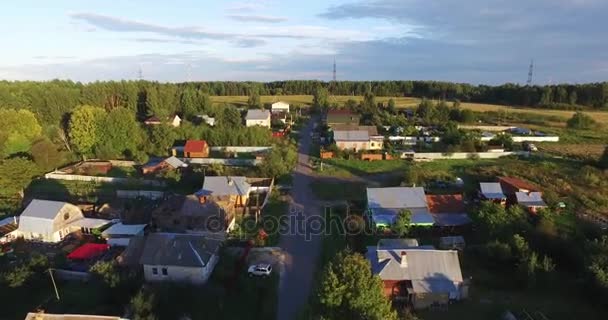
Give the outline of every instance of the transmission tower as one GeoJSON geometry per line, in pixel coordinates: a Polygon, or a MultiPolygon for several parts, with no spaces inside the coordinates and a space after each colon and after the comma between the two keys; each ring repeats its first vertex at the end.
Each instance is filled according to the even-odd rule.
{"type": "Polygon", "coordinates": [[[529,86],[532,84],[533,70],[533,65],[534,61],[532,58],[529,68],[528,77],[526,85],[529,86]]]}
{"type": "Polygon", "coordinates": [[[333,80],[335,83],[336,79],[336,62],[334,57],[333,68],[333,80]]]}
{"type": "Polygon", "coordinates": [[[139,80],[141,80],[139,81],[143,80],[143,70],[141,65],[140,64],[137,75],[139,80]]]}

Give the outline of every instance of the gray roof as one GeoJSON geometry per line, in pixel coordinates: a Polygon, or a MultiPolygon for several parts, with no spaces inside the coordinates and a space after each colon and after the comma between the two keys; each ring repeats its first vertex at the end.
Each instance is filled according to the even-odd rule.
{"type": "Polygon", "coordinates": [[[222,242],[221,240],[211,239],[201,235],[166,233],[152,233],[147,237],[141,258],[140,263],[144,265],[161,265],[191,267],[204,267],[209,261],[213,255],[217,254],[219,248],[222,242]]]}
{"type": "Polygon", "coordinates": [[[270,118],[270,112],[267,110],[253,109],[249,109],[247,112],[246,119],[249,120],[265,120],[269,118],[270,118]]]}
{"type": "Polygon", "coordinates": [[[174,156],[172,156],[168,158],[164,160],[164,161],[172,167],[175,168],[187,167],[187,164],[180,160],[174,156]]]}
{"type": "Polygon", "coordinates": [[[369,141],[369,135],[368,131],[358,130],[337,130],[333,132],[334,137],[334,141],[369,141]]]}
{"type": "Polygon", "coordinates": [[[545,207],[547,206],[545,202],[543,201],[541,192],[532,192],[528,193],[524,192],[516,192],[516,196],[518,204],[529,206],[545,207]]]}
{"type": "Polygon", "coordinates": [[[22,213],[20,217],[34,217],[43,219],[52,220],[57,216],[66,205],[74,206],[66,202],[44,200],[34,199],[30,203],[22,213]]]}
{"type": "Polygon", "coordinates": [[[457,251],[449,250],[416,249],[406,248],[401,249],[379,250],[375,247],[368,247],[368,251],[365,257],[370,261],[372,268],[372,272],[384,280],[410,280],[412,284],[411,290],[415,293],[427,293],[431,292],[440,293],[446,293],[458,291],[458,286],[463,280],[457,251]],[[407,265],[402,267],[401,260],[402,253],[404,253],[407,260],[407,265]]]}
{"type": "Polygon", "coordinates": [[[460,214],[456,213],[447,213],[445,214],[432,214],[435,222],[435,225],[440,226],[459,226],[466,225],[472,223],[472,221],[469,216],[465,213],[460,214]]]}
{"type": "Polygon", "coordinates": [[[246,177],[240,176],[206,176],[201,190],[197,192],[196,196],[208,196],[206,195],[215,196],[248,195],[252,186],[246,181],[246,177]]]}
{"type": "Polygon", "coordinates": [[[428,212],[427,202],[423,187],[390,187],[388,188],[367,188],[367,199],[369,208],[379,208],[402,209],[420,209],[424,208],[428,212]]]}
{"type": "Polygon", "coordinates": [[[418,247],[419,245],[418,240],[414,238],[399,238],[397,239],[380,239],[378,242],[378,248],[385,249],[392,249],[405,248],[418,247]]]}
{"type": "Polygon", "coordinates": [[[502,199],[506,198],[501,187],[500,183],[496,182],[481,182],[480,184],[480,188],[481,192],[485,198],[490,199],[502,199]]]}

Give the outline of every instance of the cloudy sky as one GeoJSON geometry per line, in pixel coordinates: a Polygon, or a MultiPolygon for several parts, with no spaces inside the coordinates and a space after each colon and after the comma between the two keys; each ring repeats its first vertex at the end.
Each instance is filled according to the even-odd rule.
{"type": "Polygon", "coordinates": [[[229,80],[247,80],[332,79],[332,62],[336,60],[339,80],[443,80],[474,83],[498,84],[507,82],[522,83],[526,81],[530,60],[535,59],[534,83],[587,82],[608,80],[608,0],[404,0],[265,0],[249,1],[173,0],[99,1],[57,0],[49,1],[21,0],[4,2],[0,22],[3,44],[0,54],[0,79],[23,80],[70,79],[80,81],[137,78],[140,70],[144,79],[164,81],[229,80]]]}

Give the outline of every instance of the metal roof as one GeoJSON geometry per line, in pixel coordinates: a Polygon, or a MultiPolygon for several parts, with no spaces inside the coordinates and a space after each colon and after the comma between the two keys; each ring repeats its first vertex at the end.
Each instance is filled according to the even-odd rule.
{"type": "Polygon", "coordinates": [[[53,220],[61,211],[65,206],[71,206],[80,211],[80,209],[73,205],[66,202],[44,200],[34,199],[30,203],[22,213],[20,217],[34,217],[44,219],[53,220]]]}
{"type": "Polygon", "coordinates": [[[187,164],[180,160],[174,156],[172,156],[168,158],[164,160],[164,161],[172,167],[175,168],[187,167],[187,164]]]}
{"type": "Polygon", "coordinates": [[[204,196],[208,195],[215,196],[220,196],[239,195],[241,196],[250,194],[251,185],[246,181],[246,177],[240,176],[206,176],[204,179],[203,188],[197,192],[197,196],[204,196]]]}
{"type": "Polygon", "coordinates": [[[80,209],[76,206],[65,202],[53,201],[34,199],[30,203],[22,213],[19,219],[18,231],[23,232],[36,233],[46,235],[50,235],[54,233],[54,221],[57,216],[62,214],[69,213],[70,219],[75,215],[84,218],[80,209]]]}
{"type": "Polygon", "coordinates": [[[472,223],[472,221],[469,216],[465,213],[455,214],[457,213],[449,213],[445,214],[432,214],[436,226],[459,226],[466,225],[472,223]]]}
{"type": "Polygon", "coordinates": [[[384,280],[410,280],[412,283],[412,291],[416,293],[445,293],[458,291],[457,284],[463,281],[458,255],[457,251],[449,250],[417,249],[406,248],[386,250],[373,247],[368,247],[368,251],[365,257],[370,261],[372,268],[372,272],[384,280]],[[402,265],[401,262],[403,252],[407,260],[407,265],[402,265]]]}
{"type": "Polygon", "coordinates": [[[390,187],[388,188],[367,188],[367,199],[369,208],[379,208],[402,209],[411,209],[424,208],[428,213],[427,203],[423,187],[390,187]]]}
{"type": "Polygon", "coordinates": [[[89,218],[82,218],[69,223],[69,226],[74,226],[88,228],[92,229],[99,228],[108,224],[112,221],[110,220],[103,219],[89,218]]]}
{"type": "Polygon", "coordinates": [[[146,226],[146,224],[142,224],[126,225],[122,223],[117,223],[102,232],[102,236],[122,235],[129,236],[136,235],[140,233],[146,226]]]}
{"type": "Polygon", "coordinates": [[[540,192],[532,192],[528,193],[524,192],[516,192],[516,196],[518,204],[523,204],[521,205],[529,206],[546,207],[547,205],[542,198],[542,193],[540,192]]]}
{"type": "Polygon", "coordinates": [[[480,184],[480,188],[482,195],[488,199],[502,199],[506,198],[501,187],[500,183],[496,182],[481,182],[480,184]]]}
{"type": "Polygon", "coordinates": [[[147,237],[142,255],[139,262],[144,265],[161,265],[172,266],[195,267],[204,267],[209,261],[214,254],[216,254],[222,241],[217,239],[211,239],[201,235],[166,233],[152,233],[147,237]]]}
{"type": "Polygon", "coordinates": [[[270,118],[270,112],[267,110],[253,109],[249,109],[246,116],[246,120],[265,120],[270,118]]]}
{"type": "Polygon", "coordinates": [[[337,141],[369,141],[369,135],[368,131],[358,130],[337,130],[333,132],[334,140],[337,141]]]}

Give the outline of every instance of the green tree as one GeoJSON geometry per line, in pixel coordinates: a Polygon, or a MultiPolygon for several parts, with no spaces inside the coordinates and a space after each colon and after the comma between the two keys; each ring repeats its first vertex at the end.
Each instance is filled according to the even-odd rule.
{"type": "Polygon", "coordinates": [[[372,275],[370,263],[361,255],[347,250],[337,254],[335,258],[327,265],[323,271],[317,297],[319,303],[321,307],[321,317],[325,319],[344,319],[397,320],[397,315],[392,309],[389,301],[383,294],[383,287],[381,279],[377,276],[372,275]]]}
{"type": "Polygon", "coordinates": [[[133,313],[133,320],[156,320],[157,318],[154,312],[156,301],[155,295],[153,293],[149,293],[142,289],[131,299],[131,306],[133,313]]]}
{"type": "Polygon", "coordinates": [[[329,93],[327,89],[319,85],[315,89],[313,93],[313,107],[314,107],[319,110],[323,110],[328,108],[329,106],[329,93]]]}
{"type": "Polygon", "coordinates": [[[23,109],[19,110],[11,109],[0,109],[0,133],[0,156],[5,156],[28,151],[32,142],[40,136],[42,129],[35,116],[31,111],[23,109]]]}
{"type": "Polygon", "coordinates": [[[507,133],[502,133],[504,134],[498,134],[490,141],[494,144],[500,145],[510,150],[513,146],[513,139],[512,135],[507,133]]]}
{"type": "Polygon", "coordinates": [[[166,125],[158,125],[149,127],[148,131],[149,139],[149,143],[147,143],[149,153],[155,155],[166,155],[169,149],[173,144],[177,138],[177,135],[173,127],[166,125]]]}
{"type": "Polygon", "coordinates": [[[606,146],[603,153],[598,162],[598,166],[603,169],[608,169],[608,146],[606,146]]]}
{"type": "Polygon", "coordinates": [[[90,269],[90,271],[94,276],[108,287],[111,288],[115,288],[120,284],[121,280],[119,272],[115,266],[114,261],[102,261],[100,260],[93,265],[90,269]]]}
{"type": "Polygon", "coordinates": [[[595,120],[593,118],[582,112],[578,111],[572,117],[572,118],[567,121],[567,124],[568,128],[579,129],[590,129],[596,126],[597,124],[595,120]]]}
{"type": "Polygon", "coordinates": [[[387,105],[388,111],[392,114],[396,114],[397,110],[396,109],[396,104],[394,99],[392,98],[391,97],[388,101],[388,107],[387,105]]]}
{"type": "Polygon", "coordinates": [[[568,98],[569,100],[569,104],[574,105],[576,105],[578,99],[577,92],[573,89],[570,93],[568,98]]]}
{"type": "Polygon", "coordinates": [[[142,132],[140,127],[135,118],[134,114],[128,110],[123,108],[119,108],[111,111],[104,119],[101,127],[99,131],[100,139],[98,147],[95,151],[100,158],[121,156],[122,155],[133,154],[138,148],[139,143],[142,139],[142,132]]]}
{"type": "Polygon", "coordinates": [[[288,141],[284,141],[273,145],[271,150],[266,156],[260,166],[260,171],[264,176],[271,177],[278,177],[292,172],[296,164],[298,156],[296,146],[288,141]]]}
{"type": "Polygon", "coordinates": [[[403,209],[398,212],[398,213],[394,223],[392,226],[392,231],[393,231],[399,236],[404,236],[408,234],[411,227],[411,220],[412,214],[411,210],[403,209]]]}
{"type": "Polygon", "coordinates": [[[94,147],[100,140],[102,126],[106,116],[105,111],[100,108],[86,105],[77,107],[71,115],[69,122],[69,135],[71,143],[77,151],[79,153],[83,155],[90,155],[92,152],[94,147]]]}
{"type": "Polygon", "coordinates": [[[15,157],[17,158],[6,159],[0,161],[0,195],[7,197],[14,197],[18,195],[23,195],[23,191],[30,183],[34,177],[40,173],[36,165],[31,161],[25,158],[15,157]]]}
{"type": "Polygon", "coordinates": [[[249,96],[247,104],[248,104],[249,108],[260,109],[262,108],[262,105],[260,96],[257,90],[252,89],[249,96]]]}
{"type": "Polygon", "coordinates": [[[64,159],[64,154],[59,151],[57,146],[46,137],[36,141],[31,147],[30,152],[34,161],[42,170],[47,171],[57,167],[63,163],[64,159]]]}

